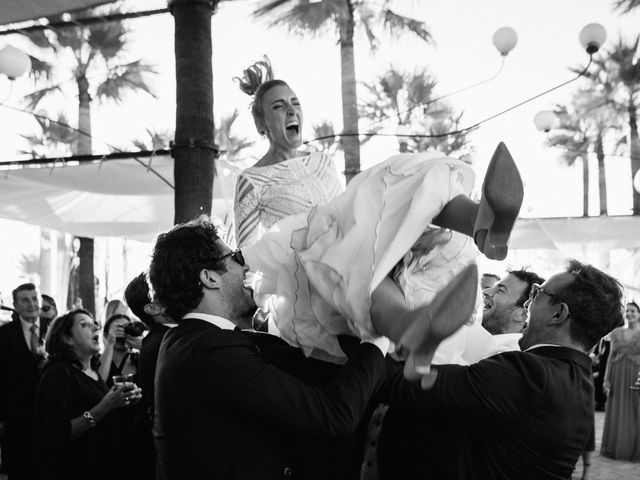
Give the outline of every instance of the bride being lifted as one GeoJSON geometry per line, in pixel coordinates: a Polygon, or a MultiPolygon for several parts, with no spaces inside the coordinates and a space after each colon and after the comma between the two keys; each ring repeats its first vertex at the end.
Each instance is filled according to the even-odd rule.
{"type": "MultiPolygon", "coordinates": [[[[430,362],[438,344],[458,330],[470,317],[474,309],[477,287],[476,250],[471,240],[486,257],[500,260],[506,257],[508,239],[523,200],[523,185],[516,166],[505,145],[500,142],[489,164],[483,183],[481,201],[477,203],[468,198],[476,177],[468,164],[437,152],[396,155],[354,177],[344,192],[304,213],[288,216],[273,225],[256,243],[241,247],[252,270],[260,273],[261,279],[256,285],[256,298],[275,297],[271,314],[284,339],[316,358],[342,363],[345,358],[337,342],[337,334],[351,334],[363,338],[386,335],[407,358],[405,375],[410,378],[418,376],[430,362]]],[[[256,95],[252,109],[258,130],[287,132],[287,123],[297,123],[299,132],[303,126],[299,101],[285,82],[271,80],[262,84],[260,97],[256,95]],[[277,104],[280,115],[264,111],[277,104]],[[263,118],[256,117],[256,100],[263,118]]],[[[302,141],[299,133],[291,143],[295,154],[302,141]]],[[[272,143],[272,131],[264,132],[272,143]]],[[[255,209],[260,212],[264,207],[258,204],[255,209]]]]}

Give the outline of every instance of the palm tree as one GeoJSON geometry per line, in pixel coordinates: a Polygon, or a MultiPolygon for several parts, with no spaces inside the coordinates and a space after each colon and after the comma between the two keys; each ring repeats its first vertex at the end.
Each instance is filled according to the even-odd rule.
{"type": "MultiPolygon", "coordinates": [[[[640,169],[640,141],[638,132],[637,117],[638,108],[640,104],[640,63],[638,59],[640,40],[640,36],[628,44],[620,37],[615,47],[593,61],[596,68],[586,75],[592,81],[593,85],[598,86],[606,94],[603,102],[608,103],[610,108],[616,111],[620,117],[628,117],[628,145],[631,168],[631,182],[640,169]]],[[[640,215],[640,193],[633,190],[633,215],[640,215]]]]}
{"type": "Polygon", "coordinates": [[[235,162],[243,159],[242,154],[246,149],[254,145],[254,142],[245,137],[240,137],[232,133],[233,126],[239,115],[238,108],[231,113],[223,116],[215,131],[215,140],[220,149],[220,157],[229,162],[235,162]]]}
{"type": "MultiPolygon", "coordinates": [[[[83,133],[77,135],[72,149],[74,154],[92,154],[91,127],[91,105],[94,100],[120,102],[127,92],[144,92],[153,95],[146,78],[150,74],[156,73],[153,67],[140,60],[125,62],[127,28],[122,22],[114,21],[83,26],[63,28],[56,30],[40,30],[26,34],[33,44],[45,52],[55,55],[56,60],[55,64],[40,60],[33,63],[36,80],[47,79],[47,85],[26,96],[27,106],[33,110],[45,97],[61,93],[66,78],[58,83],[52,82],[61,57],[65,55],[72,60],[71,74],[77,88],[78,102],[78,130],[83,133]]],[[[93,239],[79,236],[80,244],[79,254],[80,260],[78,290],[85,306],[91,313],[95,312],[95,297],[93,263],[93,239]]],[[[100,10],[90,9],[73,15],[97,14],[100,10]]],[[[60,18],[48,18],[51,24],[60,18]]]]}
{"type": "Polygon", "coordinates": [[[591,149],[596,155],[598,163],[599,193],[599,215],[607,215],[607,200],[604,143],[614,133],[618,132],[621,126],[618,114],[608,101],[608,95],[603,88],[581,89],[574,94],[570,107],[558,106],[555,111],[560,121],[560,133],[549,138],[548,142],[549,146],[558,146],[564,148],[565,152],[562,157],[565,162],[572,164],[577,158],[581,158],[583,163],[583,195],[585,199],[583,207],[583,215],[588,214],[588,183],[589,177],[587,152],[591,149]]]}
{"type": "Polygon", "coordinates": [[[554,112],[559,120],[559,125],[555,132],[547,138],[546,145],[550,147],[557,147],[564,150],[560,158],[562,162],[572,167],[579,158],[582,164],[583,178],[583,217],[589,216],[589,176],[588,151],[591,144],[586,132],[587,129],[580,117],[576,115],[573,111],[569,112],[566,106],[558,106],[554,112]]]}
{"type": "Polygon", "coordinates": [[[360,27],[366,35],[373,49],[377,48],[378,38],[375,26],[380,24],[395,35],[410,32],[426,42],[431,41],[431,35],[423,22],[395,13],[390,7],[391,0],[381,0],[375,4],[362,0],[322,0],[312,2],[308,0],[265,0],[254,13],[257,18],[272,17],[271,26],[285,25],[294,33],[302,35],[323,33],[332,29],[336,32],[339,40],[341,60],[343,128],[341,142],[345,155],[345,173],[347,182],[360,171],[360,145],[358,137],[358,117],[356,85],[356,72],[354,56],[354,34],[356,27],[360,27]]]}
{"type": "Polygon", "coordinates": [[[622,11],[622,13],[628,13],[637,8],[640,7],[640,0],[616,0],[614,8],[622,11]]]}
{"type": "Polygon", "coordinates": [[[321,122],[312,124],[314,139],[316,138],[320,139],[319,144],[320,151],[325,152],[329,155],[333,156],[340,147],[340,143],[336,139],[334,127],[332,122],[328,120],[322,120],[321,122]]]}
{"type": "Polygon", "coordinates": [[[52,122],[44,116],[34,116],[40,128],[40,132],[36,134],[26,135],[20,135],[29,143],[30,151],[23,150],[19,153],[31,155],[32,158],[41,158],[53,156],[67,156],[71,154],[72,145],[75,143],[77,135],[75,131],[71,130],[63,125],[67,125],[69,122],[64,113],[60,112],[54,122],[52,122]]]}
{"type": "Polygon", "coordinates": [[[176,128],[173,155],[174,159],[175,205],[174,221],[178,223],[188,220],[199,214],[210,214],[213,198],[214,162],[216,154],[214,140],[213,95],[212,53],[211,16],[216,11],[218,0],[173,0],[170,5],[175,24],[174,36],[176,65],[176,128]]]}
{"type": "Polygon", "coordinates": [[[462,114],[457,114],[450,105],[435,98],[434,92],[437,82],[424,68],[411,73],[400,73],[392,67],[374,82],[363,84],[367,92],[360,104],[360,115],[369,119],[378,124],[391,118],[396,120],[399,135],[398,140],[400,152],[413,152],[437,149],[448,155],[458,153],[467,145],[466,132],[452,135],[444,135],[450,132],[458,130],[462,114]],[[412,131],[419,135],[427,135],[431,137],[409,136],[412,131]]]}

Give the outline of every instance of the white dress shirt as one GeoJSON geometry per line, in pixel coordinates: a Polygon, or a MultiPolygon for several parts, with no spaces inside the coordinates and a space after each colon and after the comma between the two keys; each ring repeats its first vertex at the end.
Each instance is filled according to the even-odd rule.
{"type": "Polygon", "coordinates": [[[236,327],[236,325],[227,319],[217,316],[201,313],[197,313],[193,312],[185,315],[182,319],[199,319],[215,325],[224,330],[234,330],[236,327]]]}

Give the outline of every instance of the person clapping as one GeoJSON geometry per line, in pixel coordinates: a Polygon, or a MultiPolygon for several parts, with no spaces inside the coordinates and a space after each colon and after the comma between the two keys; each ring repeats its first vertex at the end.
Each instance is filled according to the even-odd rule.
{"type": "Polygon", "coordinates": [[[46,349],[49,356],[44,366],[36,397],[34,452],[38,452],[39,478],[56,479],[78,479],[82,478],[105,479],[123,478],[122,455],[117,421],[112,411],[135,404],[141,399],[141,390],[131,383],[116,385],[109,390],[98,374],[99,328],[86,310],[76,309],[58,318],[50,328],[46,342],[46,349]]]}

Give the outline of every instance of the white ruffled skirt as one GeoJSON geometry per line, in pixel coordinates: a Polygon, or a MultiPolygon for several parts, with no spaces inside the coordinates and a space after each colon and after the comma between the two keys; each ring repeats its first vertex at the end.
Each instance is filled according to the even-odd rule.
{"type": "MultiPolygon", "coordinates": [[[[438,152],[399,154],[357,175],[348,185],[346,191],[325,205],[314,208],[310,213],[288,217],[279,222],[255,244],[242,249],[251,269],[259,274],[255,289],[257,303],[270,312],[283,338],[291,344],[302,348],[306,355],[342,364],[346,359],[337,342],[337,334],[352,334],[364,339],[377,335],[370,318],[371,293],[390,272],[403,291],[410,309],[425,304],[458,273],[478,256],[473,240],[459,233],[443,230],[446,239],[428,251],[411,251],[413,245],[426,229],[435,227],[430,224],[449,201],[458,195],[471,193],[475,178],[473,170],[464,162],[444,156],[438,152]]],[[[449,363],[451,354],[442,359],[449,363]]]]}

